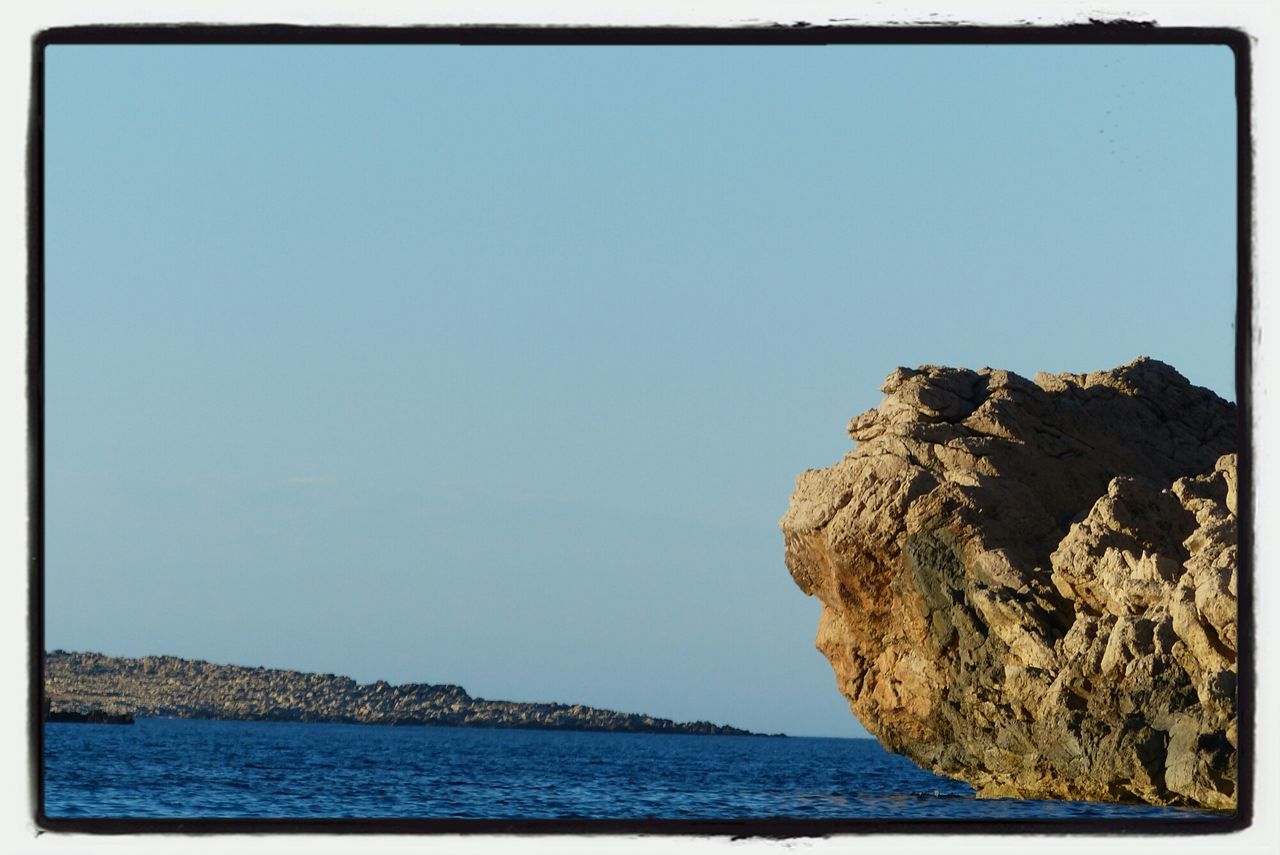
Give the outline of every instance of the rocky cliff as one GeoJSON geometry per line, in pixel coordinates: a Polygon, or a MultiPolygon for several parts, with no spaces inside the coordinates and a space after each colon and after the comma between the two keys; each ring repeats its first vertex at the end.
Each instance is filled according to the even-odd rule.
{"type": "Polygon", "coordinates": [[[104,716],[255,720],[614,731],[714,735],[757,735],[741,729],[701,722],[680,723],[646,715],[555,703],[525,703],[475,698],[457,685],[358,683],[350,677],[228,665],[164,656],[131,659],[60,651],[45,654],[45,718],[56,721],[97,720],[104,716]]]}
{"type": "Polygon", "coordinates": [[[900,368],[886,379],[880,406],[850,421],[848,432],[858,445],[833,467],[802,473],[782,523],[787,564],[798,587],[824,604],[816,638],[854,712],[881,743],[925,768],[973,783],[980,795],[1151,802],[1231,809],[1236,801],[1236,406],[1189,382],[1168,365],[1144,358],[1110,371],[1037,376],[1033,382],[1006,371],[938,367],[900,368]]]}

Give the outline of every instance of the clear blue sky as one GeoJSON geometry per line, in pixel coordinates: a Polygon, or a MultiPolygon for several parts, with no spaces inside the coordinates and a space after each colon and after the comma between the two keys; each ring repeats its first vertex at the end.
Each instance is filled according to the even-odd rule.
{"type": "Polygon", "coordinates": [[[846,419],[878,403],[881,379],[896,366],[932,363],[1056,372],[1107,368],[1147,353],[1233,399],[1235,107],[1226,47],[862,47],[586,48],[58,46],[47,51],[46,646],[128,655],[167,654],[404,681],[457,682],[481,697],[567,701],[802,735],[861,735],[814,643],[819,607],[790,582],[777,525],[799,471],[832,464],[847,450],[846,419]]]}

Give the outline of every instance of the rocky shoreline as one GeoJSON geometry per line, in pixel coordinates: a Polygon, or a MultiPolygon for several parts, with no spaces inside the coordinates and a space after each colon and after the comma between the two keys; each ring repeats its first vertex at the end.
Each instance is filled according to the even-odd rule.
{"type": "Polygon", "coordinates": [[[45,721],[104,721],[110,718],[173,717],[177,718],[568,730],[705,735],[758,736],[766,735],[703,721],[682,723],[641,714],[619,712],[576,704],[512,702],[471,697],[460,685],[359,683],[349,677],[210,663],[167,656],[128,658],[56,650],[45,654],[45,721]]]}
{"type": "Polygon", "coordinates": [[[73,723],[130,725],[134,723],[133,715],[126,714],[115,714],[106,712],[100,709],[93,709],[86,711],[81,711],[62,709],[55,711],[50,709],[47,699],[44,705],[44,721],[51,723],[73,723]]]}
{"type": "Polygon", "coordinates": [[[972,783],[982,796],[1130,801],[1230,809],[1237,803],[1237,407],[1157,361],[1141,358],[1109,371],[1024,378],[1007,371],[926,366],[898,369],[885,380],[883,403],[848,423],[856,448],[830,468],[802,473],[782,523],[787,564],[797,585],[824,605],[816,639],[854,713],[884,746],[933,771],[972,783]]]}

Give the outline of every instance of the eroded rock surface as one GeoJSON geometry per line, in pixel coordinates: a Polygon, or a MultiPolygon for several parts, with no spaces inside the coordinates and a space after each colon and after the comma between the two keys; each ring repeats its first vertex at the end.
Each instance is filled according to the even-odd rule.
{"type": "Polygon", "coordinates": [[[1117,369],[1081,375],[1038,375],[1033,382],[1006,371],[933,367],[897,370],[886,379],[881,406],[850,421],[848,430],[858,445],[833,467],[802,473],[782,523],[787,564],[797,584],[824,604],[816,639],[854,713],[883,744],[933,771],[973,783],[980,795],[1152,802],[1230,808],[1236,803],[1236,408],[1159,361],[1142,358],[1117,369]]]}

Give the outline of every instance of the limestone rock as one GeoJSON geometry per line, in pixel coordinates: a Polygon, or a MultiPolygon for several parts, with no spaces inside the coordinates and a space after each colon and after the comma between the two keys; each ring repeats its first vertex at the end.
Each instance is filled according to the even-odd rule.
{"type": "Polygon", "coordinates": [[[973,783],[980,795],[1128,801],[1230,808],[1236,803],[1236,408],[1159,361],[1141,358],[1111,371],[1037,376],[1033,382],[1007,371],[937,367],[899,368],[886,379],[880,406],[850,421],[848,431],[858,446],[832,467],[801,474],[782,524],[786,562],[798,587],[824,604],[816,638],[856,716],[883,744],[933,771],[973,783]]]}

